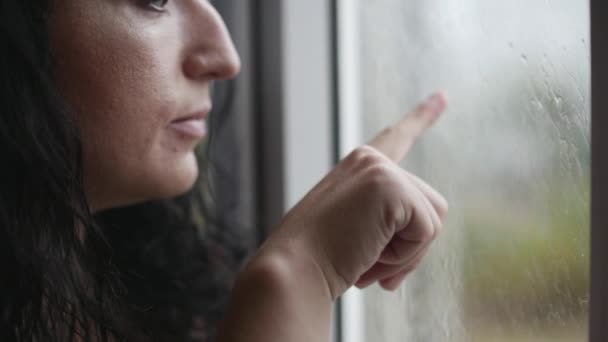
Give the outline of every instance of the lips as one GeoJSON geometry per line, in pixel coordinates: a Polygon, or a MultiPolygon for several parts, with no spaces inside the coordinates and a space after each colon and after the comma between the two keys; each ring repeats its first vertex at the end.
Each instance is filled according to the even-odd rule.
{"type": "Polygon", "coordinates": [[[183,136],[188,138],[195,139],[201,139],[207,134],[207,130],[206,119],[208,115],[208,111],[202,111],[194,114],[179,118],[170,122],[169,127],[183,136]]]}

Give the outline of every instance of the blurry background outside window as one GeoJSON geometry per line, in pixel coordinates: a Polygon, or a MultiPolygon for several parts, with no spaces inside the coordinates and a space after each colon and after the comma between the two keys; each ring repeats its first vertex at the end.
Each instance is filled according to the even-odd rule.
{"type": "Polygon", "coordinates": [[[359,65],[361,79],[360,98],[362,136],[365,141],[435,89],[442,88],[449,94],[450,108],[441,121],[424,136],[403,165],[435,185],[450,200],[451,208],[444,232],[421,267],[396,294],[385,294],[376,287],[364,293],[366,341],[467,341],[498,342],[585,341],[587,334],[589,265],[590,143],[590,70],[589,3],[583,0],[521,0],[499,1],[477,0],[351,0],[357,2],[361,35],[359,65]]]}

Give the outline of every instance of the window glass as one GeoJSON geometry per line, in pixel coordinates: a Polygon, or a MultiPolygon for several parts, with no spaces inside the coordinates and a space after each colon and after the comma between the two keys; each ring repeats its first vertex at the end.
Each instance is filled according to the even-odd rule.
{"type": "Polygon", "coordinates": [[[423,137],[403,165],[427,180],[449,199],[451,208],[443,233],[422,265],[396,293],[385,293],[376,285],[364,292],[365,341],[468,341],[499,342],[584,341],[586,337],[589,274],[590,92],[589,2],[581,0],[520,0],[498,1],[476,0],[357,0],[360,35],[359,71],[361,76],[360,101],[363,142],[437,88],[445,89],[450,101],[450,108],[440,122],[423,137]]]}

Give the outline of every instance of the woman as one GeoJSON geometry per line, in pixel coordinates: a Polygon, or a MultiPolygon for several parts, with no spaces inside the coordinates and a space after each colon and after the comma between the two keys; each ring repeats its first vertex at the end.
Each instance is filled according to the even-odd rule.
{"type": "Polygon", "coordinates": [[[214,339],[215,320],[222,317],[218,341],[323,341],[328,339],[331,303],[353,284],[363,288],[377,281],[386,289],[395,289],[417,264],[440,229],[447,207],[445,199],[423,181],[401,169],[397,164],[420,134],[434,122],[445,106],[444,96],[438,93],[365,146],[357,149],[332,170],[283,220],[239,274],[228,304],[221,299],[222,288],[231,285],[230,271],[240,260],[238,237],[199,228],[202,198],[198,192],[199,167],[194,149],[207,133],[205,123],[212,105],[209,94],[212,81],[234,78],[240,70],[239,60],[221,19],[206,0],[3,0],[0,34],[3,45],[1,90],[4,107],[0,122],[0,147],[5,163],[0,168],[1,196],[0,215],[0,260],[5,276],[0,284],[0,341],[110,341],[214,339]]]}

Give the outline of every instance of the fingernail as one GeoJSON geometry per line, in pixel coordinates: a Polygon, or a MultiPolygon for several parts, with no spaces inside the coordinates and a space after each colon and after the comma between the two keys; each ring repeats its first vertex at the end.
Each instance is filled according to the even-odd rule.
{"type": "Polygon", "coordinates": [[[394,292],[400,288],[400,283],[391,283],[384,284],[384,289],[390,292],[394,292]]]}
{"type": "Polygon", "coordinates": [[[437,113],[442,111],[446,108],[447,104],[447,102],[444,94],[440,92],[433,94],[427,101],[428,108],[432,111],[437,113]]]}
{"type": "Polygon", "coordinates": [[[376,281],[372,279],[372,280],[359,281],[354,285],[360,289],[364,289],[368,287],[374,283],[376,281]]]}
{"type": "Polygon", "coordinates": [[[374,283],[372,282],[373,283],[368,283],[361,285],[355,285],[359,290],[363,290],[368,288],[369,287],[374,283]]]}

